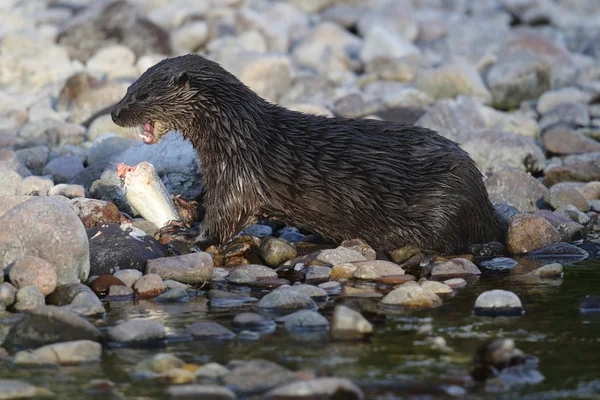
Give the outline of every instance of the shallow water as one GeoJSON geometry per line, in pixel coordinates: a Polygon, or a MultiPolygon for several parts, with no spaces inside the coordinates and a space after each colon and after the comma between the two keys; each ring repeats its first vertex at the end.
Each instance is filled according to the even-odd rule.
{"type": "MultiPolygon", "coordinates": [[[[502,393],[486,392],[481,385],[466,384],[469,398],[600,398],[600,314],[582,314],[579,310],[580,301],[586,294],[600,294],[600,262],[585,261],[566,267],[563,279],[541,281],[524,275],[536,266],[520,264],[509,273],[484,273],[479,279],[471,280],[466,288],[456,290],[454,297],[446,297],[441,308],[394,314],[375,320],[375,333],[369,342],[332,343],[326,336],[302,334],[291,336],[280,326],[275,333],[263,335],[258,341],[201,342],[185,340],[185,326],[200,320],[212,320],[230,328],[233,316],[241,311],[252,310],[252,304],[227,308],[212,308],[205,297],[198,297],[185,304],[158,304],[153,301],[110,302],[104,325],[112,325],[123,320],[140,317],[157,320],[164,324],[174,339],[156,348],[107,348],[100,364],[51,370],[13,369],[4,362],[0,368],[1,378],[16,378],[50,389],[61,398],[86,399],[101,398],[154,399],[164,398],[165,385],[153,382],[132,380],[128,372],[139,361],[161,351],[172,353],[191,363],[200,364],[212,361],[224,364],[233,359],[266,358],[293,369],[318,370],[319,374],[346,377],[358,383],[370,399],[432,398],[448,398],[453,384],[464,382],[475,350],[485,340],[502,337],[515,339],[518,348],[539,360],[538,369],[545,378],[541,383],[512,388],[502,393]],[[492,319],[472,316],[471,309],[478,294],[493,288],[510,289],[519,295],[527,312],[521,317],[492,319]],[[115,383],[119,394],[112,397],[84,390],[91,379],[109,379],[115,383]],[[427,335],[419,334],[416,329],[431,323],[431,336],[442,336],[453,351],[447,352],[432,349],[424,340],[427,335]]],[[[353,302],[357,299],[339,298],[327,303],[320,311],[329,317],[334,304],[353,302]]],[[[250,294],[256,298],[265,294],[258,289],[250,294]]]]}

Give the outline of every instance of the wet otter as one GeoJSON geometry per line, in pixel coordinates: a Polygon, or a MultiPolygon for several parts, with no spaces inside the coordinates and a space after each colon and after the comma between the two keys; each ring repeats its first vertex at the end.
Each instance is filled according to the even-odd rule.
{"type": "Polygon", "coordinates": [[[202,224],[207,238],[223,243],[264,213],[337,241],[359,237],[378,250],[390,250],[406,245],[447,253],[463,249],[470,244],[504,240],[505,228],[489,200],[480,173],[469,155],[454,142],[424,128],[376,120],[331,118],[294,112],[264,100],[216,63],[198,55],[187,55],[163,60],[149,69],[129,87],[125,96],[112,110],[112,120],[123,127],[142,126],[144,143],[155,143],[170,130],[180,131],[193,145],[200,157],[205,183],[205,217],[202,224]]]}

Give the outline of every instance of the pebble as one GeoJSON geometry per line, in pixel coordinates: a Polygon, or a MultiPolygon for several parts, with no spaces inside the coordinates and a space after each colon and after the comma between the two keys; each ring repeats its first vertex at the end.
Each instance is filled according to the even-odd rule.
{"type": "Polygon", "coordinates": [[[537,110],[540,115],[545,114],[560,104],[572,102],[574,103],[587,104],[592,98],[591,94],[574,87],[566,87],[544,92],[539,98],[537,102],[537,110]]]}
{"type": "Polygon", "coordinates": [[[134,290],[127,286],[111,286],[105,298],[105,301],[126,300],[134,298],[134,290]]]}
{"type": "Polygon", "coordinates": [[[109,329],[107,333],[107,336],[110,341],[130,344],[134,343],[158,341],[163,340],[166,336],[166,329],[160,322],[151,320],[130,320],[121,323],[109,329]]]}
{"type": "Polygon", "coordinates": [[[186,284],[201,285],[207,283],[212,279],[213,263],[212,257],[208,253],[202,252],[195,252],[179,256],[153,259],[147,261],[146,274],[157,274],[164,280],[172,279],[186,284]]]}
{"type": "Polygon", "coordinates": [[[329,330],[329,324],[326,318],[317,312],[310,310],[301,310],[281,318],[279,319],[284,322],[286,330],[290,332],[304,332],[325,331],[329,330]]]}
{"type": "Polygon", "coordinates": [[[456,62],[447,64],[434,69],[425,69],[419,73],[415,82],[416,88],[425,92],[435,98],[454,98],[460,95],[480,97],[489,102],[491,99],[491,94],[485,85],[479,73],[475,67],[465,62],[456,62]]]}
{"type": "Polygon", "coordinates": [[[499,257],[491,260],[488,260],[481,263],[481,266],[489,270],[505,271],[510,270],[515,267],[519,263],[517,261],[511,258],[503,257],[499,257]]]}
{"type": "Polygon", "coordinates": [[[132,287],[135,282],[143,276],[143,274],[141,271],[134,269],[123,269],[114,273],[113,276],[117,278],[124,283],[127,287],[132,287]]]}
{"type": "Polygon", "coordinates": [[[521,170],[509,168],[494,174],[487,179],[485,183],[490,199],[493,204],[503,204],[515,207],[521,213],[534,212],[542,205],[544,196],[548,193],[548,189],[531,175],[521,170]]]}
{"type": "Polygon", "coordinates": [[[39,196],[43,196],[48,195],[49,190],[54,187],[54,183],[51,177],[31,176],[23,178],[18,189],[18,194],[26,195],[39,196]]]}
{"type": "Polygon", "coordinates": [[[519,214],[510,219],[506,247],[509,254],[521,254],[530,252],[544,247],[556,242],[560,241],[560,233],[547,221],[543,218],[532,214],[519,214]]]}
{"type": "Polygon", "coordinates": [[[370,246],[366,243],[360,239],[351,239],[349,240],[344,240],[341,244],[341,246],[360,252],[363,256],[369,260],[376,260],[376,251],[370,246]]]}
{"type": "Polygon", "coordinates": [[[42,364],[73,365],[100,361],[102,349],[102,345],[98,342],[87,340],[77,340],[43,346],[34,350],[18,352],[15,356],[14,361],[15,365],[24,366],[42,364]]]}
{"type": "Polygon", "coordinates": [[[600,143],[595,140],[590,138],[568,125],[562,123],[549,128],[544,132],[543,139],[543,143],[548,152],[558,155],[563,155],[576,154],[600,151],[600,143]]]}
{"type": "Polygon", "coordinates": [[[89,228],[105,224],[120,224],[120,214],[118,208],[112,203],[99,200],[91,199],[80,197],[76,197],[69,202],[70,206],[78,216],[82,222],[85,228],[89,228]]]}
{"type": "Polygon", "coordinates": [[[295,381],[299,378],[291,371],[281,366],[270,361],[258,359],[244,362],[232,369],[230,373],[223,377],[223,383],[241,397],[246,397],[252,395],[256,395],[283,384],[295,381]]]}
{"type": "Polygon", "coordinates": [[[246,284],[254,282],[258,279],[277,278],[277,273],[270,268],[262,265],[250,264],[237,268],[229,273],[227,280],[232,283],[241,284],[246,284]]]}
{"type": "Polygon", "coordinates": [[[444,283],[422,279],[418,282],[421,287],[426,290],[432,292],[436,294],[449,294],[453,292],[451,287],[444,283]]]}
{"type": "Polygon", "coordinates": [[[0,217],[0,226],[4,227],[0,233],[0,267],[4,268],[13,262],[25,256],[35,256],[45,260],[53,266],[56,272],[58,286],[87,280],[90,269],[88,239],[83,225],[77,216],[64,201],[54,198],[42,197],[29,200],[17,205],[0,217]]]}
{"type": "Polygon", "coordinates": [[[373,281],[389,275],[404,275],[404,270],[398,265],[389,261],[377,260],[371,260],[367,261],[355,262],[353,264],[358,267],[354,274],[355,279],[359,279],[373,281]]]}
{"type": "Polygon", "coordinates": [[[13,307],[16,311],[27,311],[36,308],[41,305],[45,305],[45,297],[36,286],[31,285],[22,287],[17,291],[16,296],[16,301],[13,307]]]}
{"type": "Polygon", "coordinates": [[[190,297],[185,289],[179,288],[172,288],[160,295],[155,298],[155,301],[160,302],[182,302],[189,301],[190,297]]]}
{"type": "Polygon", "coordinates": [[[540,127],[542,130],[554,126],[559,123],[562,123],[578,127],[590,126],[590,119],[587,106],[582,104],[577,103],[567,102],[558,105],[543,115],[540,121],[540,127]]]}
{"type": "Polygon", "coordinates": [[[329,276],[332,281],[345,280],[352,279],[354,276],[354,274],[358,268],[355,264],[342,264],[333,266],[330,270],[330,276],[329,276]]]}
{"type": "Polygon", "coordinates": [[[260,250],[261,256],[267,265],[274,267],[278,266],[286,261],[296,257],[297,253],[296,248],[284,240],[268,236],[261,241],[260,250]]]}
{"type": "Polygon", "coordinates": [[[265,399],[334,399],[342,393],[344,399],[351,400],[362,400],[366,398],[364,394],[360,388],[350,380],[345,378],[328,377],[324,377],[311,380],[288,383],[271,390],[265,394],[265,399]]]}
{"type": "Polygon", "coordinates": [[[0,309],[3,307],[9,308],[15,303],[17,290],[14,286],[7,282],[2,282],[4,283],[0,283],[0,309]]]}
{"type": "Polygon", "coordinates": [[[341,292],[342,286],[339,282],[324,282],[326,283],[319,284],[318,287],[322,289],[329,295],[339,294],[341,292]]]}
{"type": "Polygon", "coordinates": [[[42,174],[51,176],[55,184],[64,183],[68,183],[77,173],[81,172],[84,168],[81,158],[74,156],[63,156],[52,159],[43,169],[42,174]]]}
{"type": "Polygon", "coordinates": [[[185,362],[177,356],[171,354],[165,353],[159,353],[154,355],[139,362],[133,369],[137,372],[150,371],[156,373],[161,373],[166,372],[173,369],[179,369],[185,367],[185,362]]]}
{"type": "Polygon", "coordinates": [[[387,29],[382,27],[372,27],[366,35],[365,40],[360,53],[360,60],[367,64],[378,58],[401,58],[401,57],[420,53],[419,49],[410,42],[394,34],[387,29]]]}
{"type": "Polygon", "coordinates": [[[56,271],[52,265],[46,261],[40,258],[32,256],[26,256],[13,263],[9,272],[9,278],[12,284],[18,289],[31,285],[35,286],[44,296],[53,292],[56,287],[57,281],[56,271]]]}
{"type": "Polygon", "coordinates": [[[521,301],[517,295],[511,291],[501,290],[489,290],[480,294],[476,299],[473,311],[476,315],[485,316],[490,316],[494,317],[499,316],[520,316],[524,314],[524,310],[521,301]]]}
{"type": "Polygon", "coordinates": [[[407,282],[388,293],[381,301],[381,304],[385,306],[398,306],[410,308],[437,307],[442,304],[441,298],[435,293],[420,286],[415,282],[407,282]]]}
{"type": "Polygon", "coordinates": [[[35,386],[28,383],[17,380],[5,379],[0,379],[0,392],[2,395],[3,400],[17,399],[34,398],[39,395],[43,395],[42,391],[35,386]]]}
{"type": "Polygon", "coordinates": [[[301,284],[297,283],[289,287],[289,289],[297,291],[303,293],[307,295],[315,300],[326,300],[327,296],[327,292],[323,289],[317,286],[306,284],[301,284]]]}
{"type": "Polygon", "coordinates": [[[259,332],[270,332],[275,330],[275,322],[259,314],[254,313],[244,312],[236,315],[233,320],[233,327],[238,330],[247,330],[259,332]]]}
{"type": "Polygon", "coordinates": [[[0,195],[14,195],[18,193],[22,183],[22,178],[17,172],[4,168],[0,167],[0,195]]]}
{"type": "Polygon", "coordinates": [[[409,281],[414,281],[417,279],[412,275],[408,274],[404,274],[402,275],[389,275],[378,279],[377,282],[388,285],[399,285],[409,281]]]}
{"type": "Polygon", "coordinates": [[[20,162],[26,166],[34,175],[42,175],[43,169],[48,162],[50,153],[50,149],[45,145],[40,145],[18,150],[15,153],[20,162]]]}
{"type": "Polygon", "coordinates": [[[443,281],[443,283],[453,289],[462,288],[467,286],[467,282],[465,279],[461,278],[454,278],[443,281]]]}
{"type": "Polygon", "coordinates": [[[282,288],[273,291],[262,297],[256,305],[257,308],[272,311],[288,311],[304,309],[316,309],[317,305],[311,297],[299,291],[289,288],[282,288]]]}
{"type": "Polygon", "coordinates": [[[325,282],[329,280],[331,272],[331,268],[325,266],[315,265],[311,265],[306,268],[305,279],[306,283],[312,283],[316,284],[325,282]]]}
{"type": "Polygon", "coordinates": [[[440,279],[460,276],[469,275],[480,275],[481,273],[477,266],[467,259],[461,258],[454,258],[447,261],[442,261],[434,262],[432,267],[431,276],[433,278],[440,279]]]}
{"type": "Polygon", "coordinates": [[[536,269],[529,274],[537,277],[545,278],[562,277],[563,273],[563,266],[557,262],[552,264],[548,264],[536,269]]]}
{"type": "Polygon", "coordinates": [[[89,340],[100,342],[102,338],[101,332],[89,322],[70,311],[56,306],[39,306],[25,314],[24,317],[11,327],[9,331],[3,346],[7,348],[36,348],[44,345],[77,340],[89,340]]]}
{"type": "Polygon", "coordinates": [[[213,363],[208,363],[203,365],[196,369],[195,374],[198,379],[218,380],[222,378],[227,375],[231,371],[225,367],[220,364],[212,362],[213,363]]]}
{"type": "Polygon", "coordinates": [[[166,288],[162,279],[159,275],[155,274],[149,274],[143,276],[136,281],[132,287],[137,296],[144,297],[155,297],[163,293],[166,288]]]}
{"type": "Polygon", "coordinates": [[[234,392],[227,388],[222,386],[205,384],[191,384],[187,385],[180,385],[170,386],[165,390],[170,399],[177,400],[191,399],[204,400],[237,400],[237,397],[234,392]]]}
{"type": "MultiPolygon", "coordinates": [[[[363,261],[367,260],[366,257],[359,252],[355,250],[341,246],[334,249],[327,249],[308,254],[295,261],[295,263],[301,263],[308,264],[309,262],[317,260],[326,264],[335,265],[339,265],[356,261],[363,261]]],[[[289,262],[283,264],[287,266],[289,262]]]]}
{"type": "Polygon", "coordinates": [[[117,278],[111,275],[105,275],[97,277],[91,284],[90,287],[94,293],[98,296],[105,296],[109,291],[112,286],[126,286],[123,282],[117,278]]]}
{"type": "Polygon", "coordinates": [[[63,184],[58,184],[49,189],[47,193],[48,196],[55,196],[57,195],[66,197],[70,199],[77,198],[81,198],[85,197],[85,190],[83,186],[75,184],[67,184],[61,183],[63,184]]]}
{"type": "Polygon", "coordinates": [[[334,310],[331,322],[331,335],[334,340],[360,340],[370,336],[373,332],[373,327],[371,323],[361,315],[361,313],[342,305],[337,305],[334,310]]]}
{"type": "Polygon", "coordinates": [[[581,211],[589,211],[589,205],[588,201],[576,188],[562,187],[555,186],[551,187],[548,194],[544,198],[545,202],[554,209],[557,209],[571,204],[581,211]]]}
{"type": "Polygon", "coordinates": [[[229,340],[235,338],[235,333],[219,324],[214,322],[197,322],[188,327],[191,334],[195,339],[208,340],[229,340]]]}
{"type": "Polygon", "coordinates": [[[78,314],[88,316],[104,314],[105,310],[103,304],[96,294],[86,285],[81,283],[76,283],[74,284],[62,285],[57,287],[54,292],[47,297],[47,302],[50,304],[62,306],[69,308],[78,314]]]}

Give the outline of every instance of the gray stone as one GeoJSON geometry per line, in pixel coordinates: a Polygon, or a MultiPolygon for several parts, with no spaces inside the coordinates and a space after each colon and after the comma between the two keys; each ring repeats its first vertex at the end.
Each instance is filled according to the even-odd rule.
{"type": "Polygon", "coordinates": [[[592,98],[591,94],[583,91],[575,87],[566,87],[555,90],[544,92],[539,98],[537,102],[537,111],[542,115],[548,112],[557,106],[564,103],[574,103],[587,104],[592,98]]]}
{"type": "Polygon", "coordinates": [[[543,198],[548,192],[547,188],[528,173],[515,169],[506,169],[490,176],[485,182],[486,189],[493,204],[503,204],[512,206],[521,212],[534,212],[543,205],[543,198]]]}
{"type": "Polygon", "coordinates": [[[259,314],[245,312],[236,315],[233,320],[233,324],[234,328],[241,330],[246,330],[262,332],[267,332],[275,330],[275,322],[259,314]]]}
{"type": "Polygon", "coordinates": [[[10,307],[15,303],[17,290],[14,286],[7,282],[2,282],[4,283],[0,283],[0,307],[6,307],[6,308],[10,307]]]}
{"type": "Polygon", "coordinates": [[[301,310],[281,318],[285,325],[286,330],[290,332],[299,332],[322,331],[327,331],[329,328],[329,324],[326,318],[317,312],[310,310],[301,310]]]}
{"type": "Polygon", "coordinates": [[[555,185],[550,188],[549,192],[543,200],[554,209],[566,206],[570,204],[574,206],[581,211],[589,211],[589,206],[588,201],[576,188],[560,187],[555,185]]]}
{"type": "Polygon", "coordinates": [[[90,340],[98,342],[102,340],[102,335],[100,331],[89,322],[72,312],[65,309],[54,306],[41,306],[30,311],[19,321],[11,327],[4,343],[4,347],[11,348],[21,347],[30,348],[36,348],[45,345],[60,342],[66,342],[76,340],[90,340]]]}
{"type": "Polygon", "coordinates": [[[109,329],[107,334],[110,341],[124,343],[130,343],[154,341],[160,341],[166,337],[166,329],[160,322],[151,320],[131,320],[123,322],[116,326],[109,329]]]}
{"type": "Polygon", "coordinates": [[[22,181],[21,176],[16,172],[12,170],[6,168],[0,167],[0,195],[13,195],[18,194],[22,181]]]}
{"type": "Polygon", "coordinates": [[[311,380],[288,383],[271,390],[265,394],[265,399],[329,399],[342,398],[346,400],[361,400],[366,397],[358,386],[348,379],[331,377],[325,377],[311,380]]]}
{"type": "Polygon", "coordinates": [[[196,369],[195,374],[197,378],[202,379],[218,380],[228,374],[230,371],[229,369],[217,363],[211,362],[213,363],[208,363],[203,365],[196,369]]]}
{"type": "Polygon", "coordinates": [[[61,285],[86,280],[89,273],[89,254],[88,241],[85,229],[77,216],[64,201],[53,198],[34,198],[16,206],[0,217],[0,224],[3,228],[0,234],[0,267],[5,268],[13,262],[27,255],[34,255],[47,261],[54,266],[57,276],[57,284],[61,285]]]}
{"type": "Polygon", "coordinates": [[[316,309],[317,307],[316,303],[307,295],[298,291],[288,288],[281,288],[273,291],[264,296],[256,305],[257,308],[269,310],[276,310],[287,311],[303,309],[316,309]]]}
{"type": "Polygon", "coordinates": [[[181,302],[188,301],[190,298],[186,290],[179,288],[173,288],[168,290],[164,293],[156,297],[154,301],[161,302],[181,302]]]}
{"type": "Polygon", "coordinates": [[[563,274],[563,266],[557,262],[552,264],[548,264],[536,269],[530,273],[530,275],[543,278],[554,277],[561,277],[563,274]]]}
{"type": "Polygon", "coordinates": [[[238,268],[231,272],[227,278],[229,282],[240,284],[255,282],[258,279],[273,278],[277,278],[277,273],[270,268],[265,266],[254,264],[249,264],[238,268]]]}
{"type": "Polygon", "coordinates": [[[146,297],[148,298],[155,297],[163,293],[166,289],[164,282],[160,276],[156,274],[148,274],[143,276],[135,282],[132,288],[137,295],[141,297],[146,297]]]}
{"type": "Polygon", "coordinates": [[[306,272],[305,277],[306,282],[317,283],[328,281],[330,277],[331,272],[331,268],[324,266],[316,265],[312,265],[306,268],[306,272]]]}
{"type": "Polygon", "coordinates": [[[410,42],[396,35],[388,29],[379,26],[375,26],[369,30],[365,37],[365,41],[360,52],[360,58],[364,63],[368,63],[378,58],[400,58],[407,55],[420,54],[420,49],[410,42]]]}
{"type": "Polygon", "coordinates": [[[477,266],[468,260],[463,258],[454,258],[447,261],[438,261],[433,264],[431,273],[431,277],[437,279],[454,277],[468,275],[480,275],[481,273],[477,266]]]}
{"type": "Polygon", "coordinates": [[[190,384],[188,385],[177,385],[168,387],[166,391],[170,399],[177,400],[189,400],[193,399],[198,400],[233,400],[237,399],[235,393],[228,388],[216,385],[196,384],[190,384]]]}
{"type": "Polygon", "coordinates": [[[62,183],[55,186],[48,190],[48,196],[55,196],[57,195],[66,197],[70,199],[77,198],[81,198],[85,197],[85,190],[83,186],[79,185],[70,184],[66,184],[62,183]]]}
{"type": "Polygon", "coordinates": [[[363,261],[355,262],[352,264],[358,267],[354,274],[354,278],[365,280],[376,280],[382,277],[390,275],[403,275],[405,272],[400,266],[392,262],[381,260],[371,260],[367,261],[363,261]]]}
{"type": "Polygon", "coordinates": [[[289,287],[291,289],[305,294],[314,299],[326,300],[328,294],[322,289],[316,286],[311,285],[307,284],[301,284],[297,283],[289,287]]]}
{"type": "Polygon", "coordinates": [[[331,323],[331,337],[337,340],[358,340],[363,339],[371,335],[373,331],[373,327],[371,323],[364,318],[360,313],[347,307],[342,305],[335,306],[331,323]]]}
{"type": "Polygon", "coordinates": [[[87,285],[80,283],[72,284],[58,286],[54,292],[47,297],[47,303],[55,305],[68,307],[73,311],[81,315],[91,315],[104,314],[105,312],[104,306],[102,302],[94,292],[87,285]]]}
{"type": "Polygon", "coordinates": [[[31,310],[41,305],[45,305],[45,300],[44,296],[36,286],[30,285],[21,288],[17,291],[16,296],[16,301],[13,307],[17,311],[26,311],[31,310]]]}
{"type": "Polygon", "coordinates": [[[18,190],[18,194],[25,195],[30,195],[43,196],[47,195],[51,188],[54,187],[54,183],[50,177],[31,176],[24,178],[21,182],[18,190]]]}
{"type": "Polygon", "coordinates": [[[590,125],[590,119],[587,107],[585,105],[577,103],[563,103],[546,112],[542,117],[540,121],[540,126],[542,131],[559,123],[563,123],[568,125],[582,127],[590,125]]]}
{"type": "Polygon", "coordinates": [[[13,263],[9,272],[9,278],[12,284],[18,289],[31,285],[36,286],[44,296],[53,292],[56,287],[57,277],[53,266],[45,260],[32,256],[26,256],[13,263]]]}
{"type": "Polygon", "coordinates": [[[476,299],[473,311],[476,315],[487,316],[499,316],[503,315],[514,316],[519,316],[523,314],[524,310],[521,302],[518,296],[514,292],[503,290],[489,290],[480,294],[476,299]]]}
{"type": "Polygon", "coordinates": [[[327,249],[314,252],[295,260],[291,260],[283,264],[286,265],[301,263],[307,264],[311,261],[316,260],[333,265],[337,265],[349,262],[359,261],[363,261],[367,260],[366,257],[359,252],[355,250],[341,246],[334,249],[327,249]]]}
{"type": "Polygon", "coordinates": [[[43,175],[51,175],[55,184],[64,183],[69,183],[73,177],[84,169],[84,167],[81,158],[74,156],[61,156],[63,157],[58,157],[50,161],[43,169],[43,175]]]}
{"type": "Polygon", "coordinates": [[[423,279],[419,281],[419,285],[424,289],[439,295],[440,294],[449,294],[453,292],[452,288],[446,284],[440,282],[423,279]]]}
{"type": "Polygon", "coordinates": [[[240,234],[244,234],[257,237],[259,238],[263,238],[272,234],[273,230],[270,226],[266,225],[258,224],[254,224],[245,228],[240,234]]]}
{"type": "Polygon", "coordinates": [[[16,154],[18,158],[33,174],[38,175],[42,175],[43,169],[48,162],[49,158],[50,150],[47,146],[43,145],[31,147],[25,149],[17,150],[16,154]]]}
{"type": "Polygon", "coordinates": [[[208,253],[202,252],[196,252],[179,256],[164,258],[157,258],[149,260],[146,267],[146,274],[159,274],[163,280],[171,279],[188,284],[204,284],[208,282],[212,279],[213,262],[212,258],[208,253]]]}
{"type": "Polygon", "coordinates": [[[261,241],[260,250],[262,259],[271,267],[275,267],[297,256],[297,249],[284,240],[268,236],[261,241]]]}
{"type": "Polygon", "coordinates": [[[102,345],[94,341],[86,340],[77,340],[43,346],[34,350],[16,353],[14,362],[16,365],[25,366],[29,365],[28,359],[32,358],[39,362],[51,364],[66,365],[74,365],[84,363],[99,362],[102,350],[102,345]]]}
{"type": "MultiPolygon", "coordinates": [[[[32,146],[47,145],[50,149],[55,150],[69,144],[78,145],[82,143],[85,131],[83,126],[50,119],[42,119],[35,121],[30,121],[21,128],[18,135],[27,145],[32,146]]],[[[78,165],[74,162],[74,166],[78,165]]]]}
{"type": "Polygon", "coordinates": [[[0,391],[3,400],[34,398],[38,396],[40,391],[37,387],[27,383],[16,380],[4,379],[0,379],[0,391]]]}
{"type": "Polygon", "coordinates": [[[121,269],[112,275],[119,279],[129,287],[132,287],[137,280],[143,276],[142,272],[135,269],[121,269]]]}
{"type": "Polygon", "coordinates": [[[410,308],[436,307],[442,305],[442,300],[437,294],[422,287],[415,282],[410,281],[403,284],[390,292],[381,300],[381,304],[385,306],[398,306],[410,308]]]}
{"type": "Polygon", "coordinates": [[[223,379],[223,383],[240,396],[247,396],[264,393],[266,391],[282,384],[298,380],[296,375],[291,371],[270,361],[258,359],[245,362],[235,368],[227,375],[223,379]]]}
{"type": "Polygon", "coordinates": [[[197,322],[188,327],[191,334],[195,339],[208,340],[229,340],[235,338],[235,333],[219,324],[214,322],[197,322]]]}
{"type": "Polygon", "coordinates": [[[544,131],[543,140],[544,145],[548,151],[554,154],[561,155],[575,154],[592,152],[596,152],[600,151],[600,143],[593,139],[586,136],[582,133],[565,124],[558,124],[544,131]]]}

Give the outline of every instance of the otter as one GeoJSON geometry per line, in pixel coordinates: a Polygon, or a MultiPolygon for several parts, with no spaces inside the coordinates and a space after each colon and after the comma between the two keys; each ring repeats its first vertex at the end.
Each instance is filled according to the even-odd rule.
{"type": "Polygon", "coordinates": [[[287,109],[262,98],[218,64],[200,55],[190,54],[162,60],[150,68],[133,83],[111,112],[113,121],[121,127],[142,127],[139,133],[146,145],[156,143],[169,131],[178,131],[192,143],[200,159],[205,187],[201,239],[223,244],[262,215],[268,215],[281,221],[319,234],[337,243],[347,239],[360,238],[377,250],[386,251],[409,245],[446,254],[462,251],[470,244],[504,241],[506,227],[490,201],[480,172],[471,158],[458,144],[427,128],[371,119],[353,119],[312,115],[287,109]]]}

